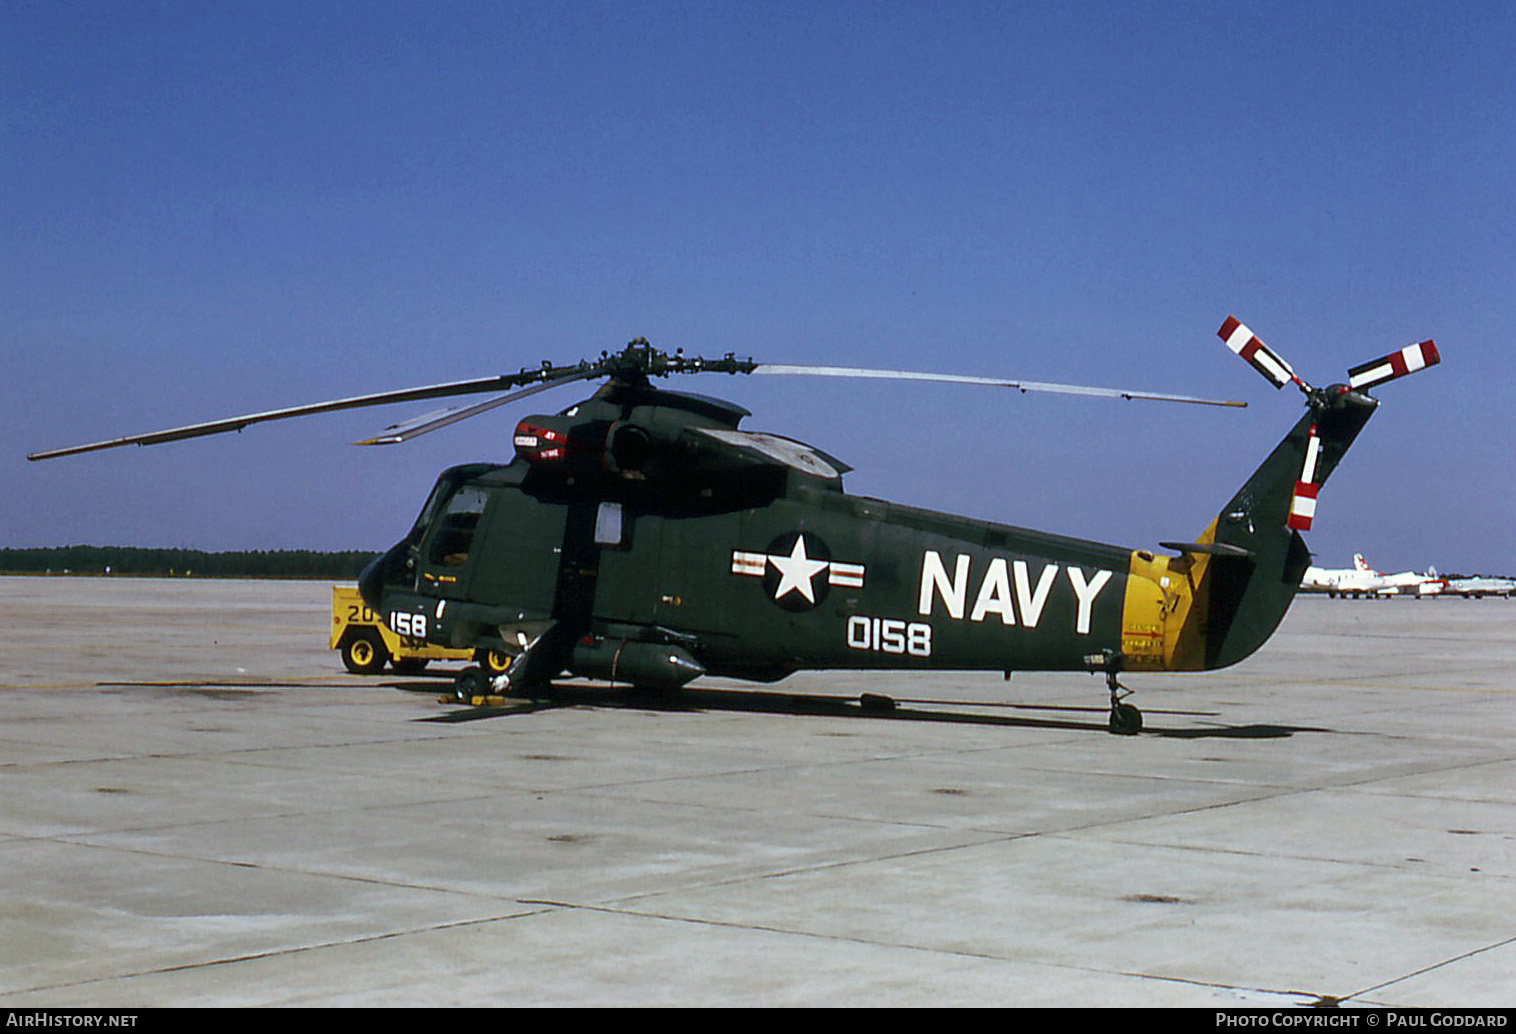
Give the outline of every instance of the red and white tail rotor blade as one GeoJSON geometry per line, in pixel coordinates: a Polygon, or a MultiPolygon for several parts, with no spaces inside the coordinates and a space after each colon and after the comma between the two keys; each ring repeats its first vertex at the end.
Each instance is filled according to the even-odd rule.
{"type": "Polygon", "coordinates": [[[1317,468],[1320,451],[1320,441],[1317,426],[1313,423],[1309,429],[1306,452],[1301,474],[1295,485],[1286,522],[1287,527],[1297,531],[1310,531],[1315,513],[1319,484],[1317,480],[1317,468]]]}
{"type": "Polygon", "coordinates": [[[1364,390],[1440,363],[1440,355],[1434,343],[1431,339],[1406,347],[1383,357],[1348,370],[1348,387],[1354,390],[1364,390]]]}
{"type": "Polygon", "coordinates": [[[1217,332],[1228,348],[1245,360],[1279,389],[1292,382],[1303,391],[1309,391],[1310,387],[1295,373],[1289,363],[1271,349],[1234,317],[1229,316],[1217,332]]]}

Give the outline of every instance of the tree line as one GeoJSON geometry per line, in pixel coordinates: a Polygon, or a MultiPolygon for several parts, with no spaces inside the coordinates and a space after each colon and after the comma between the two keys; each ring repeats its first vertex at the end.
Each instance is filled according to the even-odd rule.
{"type": "Polygon", "coordinates": [[[354,580],[365,566],[379,554],[373,551],[257,550],[215,552],[176,548],[78,546],[0,549],[0,574],[36,574],[113,575],[149,577],[272,578],[354,580]]]}

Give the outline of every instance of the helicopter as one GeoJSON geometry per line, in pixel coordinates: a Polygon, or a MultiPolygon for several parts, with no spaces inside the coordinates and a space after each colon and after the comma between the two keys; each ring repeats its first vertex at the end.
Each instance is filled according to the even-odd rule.
{"type": "Polygon", "coordinates": [[[526,416],[514,428],[511,461],[457,465],[442,472],[409,532],[360,573],[359,594],[394,632],[417,642],[468,649],[495,662],[468,666],[455,679],[453,697],[467,704],[489,695],[540,696],[564,673],[670,693],[705,675],[771,684],[803,670],[1082,671],[1105,676],[1111,733],[1140,733],[1143,719],[1118,676],[1124,672],[1200,671],[1235,665],[1270,639],[1292,601],[1311,557],[1300,532],[1311,528],[1318,493],[1379,404],[1367,390],[1441,361],[1431,339],[1350,369],[1347,382],[1314,388],[1246,326],[1230,316],[1217,332],[1227,346],[1279,389],[1291,383],[1304,395],[1306,411],[1194,540],[1160,542],[1161,550],[1121,547],[893,503],[843,491],[846,463],[804,442],[739,426],[751,413],[732,402],[655,386],[654,379],[705,373],[909,379],[1089,396],[1227,406],[1247,403],[1170,394],[948,374],[762,363],[733,355],[705,358],[661,351],[641,337],[594,360],[293,407],[31,454],[36,461],[132,444],[148,445],[237,430],[260,422],[361,407],[483,393],[494,397],[412,418],[354,445],[397,444],[553,388],[602,380],[592,395],[554,414],[526,416]]]}

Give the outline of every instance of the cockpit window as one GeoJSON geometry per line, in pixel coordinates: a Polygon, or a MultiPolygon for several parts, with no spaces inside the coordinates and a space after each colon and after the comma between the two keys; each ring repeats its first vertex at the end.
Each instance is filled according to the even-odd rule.
{"type": "Polygon", "coordinates": [[[429,564],[445,566],[461,566],[467,563],[473,538],[489,498],[486,491],[478,487],[462,486],[449,498],[436,517],[428,557],[429,564]]]}

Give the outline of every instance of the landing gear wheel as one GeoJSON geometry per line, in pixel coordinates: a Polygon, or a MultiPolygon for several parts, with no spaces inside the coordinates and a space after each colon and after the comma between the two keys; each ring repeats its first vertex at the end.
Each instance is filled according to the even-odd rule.
{"type": "Polygon", "coordinates": [[[362,631],[352,636],[341,648],[340,654],[345,667],[350,672],[356,674],[375,674],[382,671],[389,659],[387,651],[377,633],[370,631],[362,631]]]}
{"type": "Polygon", "coordinates": [[[475,661],[492,676],[503,674],[509,669],[514,657],[502,650],[481,648],[475,651],[475,661]]]}
{"type": "Polygon", "coordinates": [[[1122,703],[1115,703],[1110,714],[1108,727],[1111,734],[1122,735],[1135,735],[1141,732],[1143,724],[1142,715],[1139,709],[1133,705],[1122,703]]]}
{"type": "Polygon", "coordinates": [[[488,695],[491,685],[491,680],[484,670],[476,666],[469,666],[457,675],[454,684],[454,697],[457,702],[470,705],[475,698],[488,695]]]}

